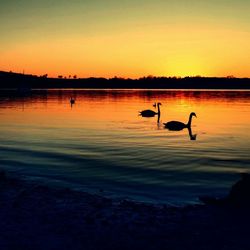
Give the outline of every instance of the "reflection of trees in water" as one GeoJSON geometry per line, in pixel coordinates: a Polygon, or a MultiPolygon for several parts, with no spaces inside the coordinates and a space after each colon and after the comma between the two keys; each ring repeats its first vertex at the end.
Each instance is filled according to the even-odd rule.
{"type": "Polygon", "coordinates": [[[67,101],[72,97],[80,100],[82,99],[91,101],[92,100],[109,100],[118,101],[123,99],[127,99],[133,101],[134,98],[150,101],[160,100],[161,101],[167,102],[172,99],[173,100],[178,98],[178,100],[194,100],[197,102],[204,102],[204,100],[214,101],[219,102],[237,102],[241,100],[245,102],[248,102],[250,98],[250,91],[202,91],[198,90],[196,91],[166,90],[101,90],[93,89],[89,90],[81,89],[59,89],[55,90],[32,90],[26,93],[21,93],[15,90],[2,90],[0,94],[0,105],[3,105],[3,100],[8,99],[8,102],[12,102],[17,103],[21,101],[28,102],[32,101],[47,102],[48,99],[52,99],[56,100],[60,103],[67,101]]]}
{"type": "MultiPolygon", "coordinates": [[[[179,99],[193,99],[197,101],[202,100],[212,100],[221,101],[219,100],[228,101],[237,101],[240,99],[244,99],[249,100],[250,96],[250,91],[196,91],[162,90],[97,90],[93,89],[91,90],[61,90],[64,98],[68,99],[69,96],[72,95],[76,97],[82,97],[88,99],[129,99],[134,97],[138,97],[141,99],[151,100],[174,99],[178,98],[179,99]]],[[[54,93],[49,92],[50,96],[56,94],[54,90],[54,93]]]]}
{"type": "Polygon", "coordinates": [[[23,91],[13,90],[1,90],[0,95],[0,106],[12,105],[17,105],[22,104],[20,105],[27,104],[31,104],[37,102],[44,103],[46,104],[49,98],[50,98],[48,94],[47,90],[37,90],[33,91],[33,90],[22,92],[23,91]]]}

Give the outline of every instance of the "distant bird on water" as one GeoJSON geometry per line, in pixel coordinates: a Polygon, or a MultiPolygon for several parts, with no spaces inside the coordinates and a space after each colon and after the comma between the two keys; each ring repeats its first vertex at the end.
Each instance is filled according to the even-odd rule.
{"type": "Polygon", "coordinates": [[[191,114],[190,112],[188,123],[186,124],[182,122],[178,121],[172,121],[165,123],[163,123],[165,127],[166,128],[170,130],[177,131],[179,131],[185,128],[191,128],[192,117],[194,116],[197,117],[195,113],[193,111],[191,114]]]}
{"type": "Polygon", "coordinates": [[[71,105],[75,104],[75,98],[74,100],[71,96],[70,101],[70,103],[71,105]]]}
{"type": "MultiPolygon", "coordinates": [[[[161,103],[157,103],[158,112],[152,111],[154,110],[148,110],[150,109],[141,111],[140,110],[139,115],[141,115],[143,117],[155,117],[153,116],[158,115],[159,117],[160,113],[160,105],[162,105],[161,103]]],[[[156,103],[152,106],[156,107],[156,103]]]]}

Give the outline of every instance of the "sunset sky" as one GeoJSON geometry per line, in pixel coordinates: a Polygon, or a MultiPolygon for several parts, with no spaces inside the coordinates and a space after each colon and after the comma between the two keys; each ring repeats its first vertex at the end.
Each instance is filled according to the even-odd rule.
{"type": "Polygon", "coordinates": [[[233,75],[237,77],[250,77],[250,0],[244,0],[153,0],[125,0],[121,1],[113,0],[42,0],[0,0],[0,70],[19,72],[41,75],[46,73],[50,76],[56,77],[60,75],[76,75],[80,77],[111,77],[115,76],[135,78],[148,75],[163,76],[192,76],[196,75],[209,76],[222,76],[233,75]]]}

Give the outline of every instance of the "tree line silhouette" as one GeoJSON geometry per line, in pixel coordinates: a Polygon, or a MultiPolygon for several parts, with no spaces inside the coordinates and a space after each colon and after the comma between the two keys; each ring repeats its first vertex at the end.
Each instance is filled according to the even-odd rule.
{"type": "Polygon", "coordinates": [[[17,89],[22,88],[71,88],[110,88],[121,89],[125,88],[130,89],[250,89],[250,78],[237,78],[233,76],[221,77],[203,77],[199,76],[179,78],[181,77],[161,77],[149,76],[135,79],[115,77],[107,79],[108,78],[97,78],[93,77],[87,78],[79,78],[75,75],[66,78],[60,74],[57,78],[51,78],[46,74],[40,76],[0,71],[0,88],[13,88],[17,89]]]}

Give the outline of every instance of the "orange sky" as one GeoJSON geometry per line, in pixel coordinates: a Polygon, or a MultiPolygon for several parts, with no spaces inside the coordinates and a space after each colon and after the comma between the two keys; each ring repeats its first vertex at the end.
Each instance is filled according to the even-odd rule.
{"type": "Polygon", "coordinates": [[[222,76],[233,75],[237,77],[250,77],[250,23],[249,18],[250,2],[244,1],[221,0],[220,2],[213,0],[208,2],[191,0],[189,4],[182,0],[178,2],[157,0],[155,1],[127,0],[121,3],[112,0],[108,0],[105,4],[98,0],[82,2],[78,1],[68,2],[55,0],[53,4],[48,0],[41,3],[31,3],[27,0],[16,1],[1,1],[0,6],[1,39],[0,44],[0,70],[19,72],[41,75],[46,73],[52,77],[75,75],[79,77],[112,77],[116,76],[136,78],[149,75],[162,76],[222,76]]]}

